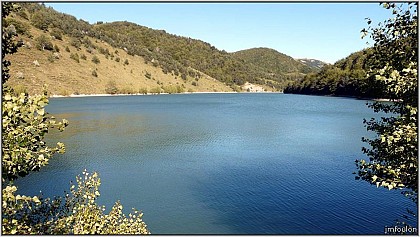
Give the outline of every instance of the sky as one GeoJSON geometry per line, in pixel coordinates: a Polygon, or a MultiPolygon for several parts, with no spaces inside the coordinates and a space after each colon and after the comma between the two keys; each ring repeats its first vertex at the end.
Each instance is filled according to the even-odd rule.
{"type": "Polygon", "coordinates": [[[201,40],[209,43],[218,49],[231,52],[258,47],[267,47],[296,58],[311,58],[321,60],[328,63],[333,63],[347,56],[352,53],[368,47],[368,38],[361,39],[360,31],[367,26],[365,18],[370,17],[374,25],[390,17],[391,13],[376,3],[330,3],[326,2],[320,3],[297,2],[257,3],[236,2],[224,3],[187,3],[183,2],[173,3],[118,3],[94,2],[86,3],[60,3],[45,3],[58,11],[69,14],[94,24],[98,21],[108,22],[119,21],[127,21],[155,29],[164,30],[169,33],[201,40]]]}

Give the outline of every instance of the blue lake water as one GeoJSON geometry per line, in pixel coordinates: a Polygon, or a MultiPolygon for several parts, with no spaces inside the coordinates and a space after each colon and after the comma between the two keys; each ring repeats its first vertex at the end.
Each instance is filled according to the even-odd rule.
{"type": "Polygon", "coordinates": [[[355,159],[366,158],[361,151],[361,136],[371,136],[363,126],[362,119],[378,116],[365,105],[366,101],[344,98],[275,94],[196,94],[139,96],[68,98],[53,98],[46,110],[58,118],[67,118],[71,125],[62,133],[49,134],[49,141],[60,141],[66,144],[66,154],[56,156],[41,170],[17,181],[18,193],[37,195],[41,189],[45,196],[62,195],[65,190],[69,190],[69,182],[85,169],[99,172],[101,179],[101,196],[97,201],[109,211],[115,201],[120,200],[127,213],[134,207],[144,212],[144,220],[153,234],[384,234],[384,226],[393,226],[409,206],[416,209],[415,205],[401,195],[399,191],[389,191],[354,179],[355,159]]]}

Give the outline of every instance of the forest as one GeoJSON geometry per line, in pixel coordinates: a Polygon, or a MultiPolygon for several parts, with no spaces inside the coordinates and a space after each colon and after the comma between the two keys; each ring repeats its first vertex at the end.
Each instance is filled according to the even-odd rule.
{"type": "Polygon", "coordinates": [[[372,63],[373,50],[371,47],[366,49],[353,53],[347,57],[338,61],[332,65],[325,65],[318,73],[310,73],[304,76],[305,77],[289,83],[284,90],[284,93],[301,94],[325,95],[346,96],[362,98],[382,98],[386,96],[384,93],[385,89],[382,84],[372,77],[368,77],[366,76],[372,63]]]}

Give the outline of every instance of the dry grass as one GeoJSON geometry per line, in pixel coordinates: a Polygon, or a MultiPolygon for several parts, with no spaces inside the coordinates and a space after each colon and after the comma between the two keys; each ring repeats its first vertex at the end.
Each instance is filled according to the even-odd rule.
{"type": "Polygon", "coordinates": [[[149,91],[157,87],[176,86],[182,86],[186,92],[219,92],[232,91],[232,89],[224,84],[206,75],[199,79],[196,86],[192,85],[195,79],[188,77],[186,81],[171,74],[164,74],[161,69],[145,63],[143,58],[138,56],[130,56],[122,49],[117,49],[119,55],[115,54],[116,49],[104,42],[91,38],[89,39],[97,46],[107,49],[115,55],[114,59],[106,59],[105,55],[100,54],[98,50],[94,50],[92,54],[87,52],[85,46],[81,46],[81,51],[70,45],[70,38],[63,35],[63,40],[52,39],[52,43],[60,48],[60,58],[50,62],[53,51],[41,51],[35,48],[35,38],[41,34],[45,34],[50,37],[48,32],[45,33],[35,28],[31,28],[32,38],[23,38],[25,42],[29,42],[33,47],[22,47],[15,55],[7,55],[12,64],[10,68],[11,78],[7,83],[14,87],[25,87],[30,94],[41,93],[43,85],[47,85],[48,90],[51,95],[92,94],[101,94],[105,93],[106,84],[110,81],[115,81],[118,89],[131,92],[136,93],[145,88],[149,91]],[[83,53],[87,58],[86,60],[80,59],[80,64],[69,57],[71,53],[77,53],[80,57],[83,53]],[[91,61],[94,54],[100,59],[100,63],[96,64],[91,61]],[[146,72],[151,73],[151,79],[146,79],[146,72]],[[91,74],[95,69],[97,73],[97,78],[91,74]],[[39,61],[39,66],[33,65],[35,60],[39,61]],[[124,65],[125,59],[128,59],[129,65],[124,65]],[[66,46],[70,48],[70,52],[65,51],[66,46]],[[116,57],[120,57],[120,62],[115,61],[116,57]]]}

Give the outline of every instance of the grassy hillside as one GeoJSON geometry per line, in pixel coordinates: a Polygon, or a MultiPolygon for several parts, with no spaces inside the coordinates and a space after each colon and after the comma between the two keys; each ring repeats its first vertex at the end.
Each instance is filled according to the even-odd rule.
{"type": "Polygon", "coordinates": [[[65,95],[69,94],[116,93],[168,92],[207,91],[246,91],[245,84],[250,83],[260,86],[267,91],[275,91],[282,90],[287,80],[303,78],[304,75],[314,69],[294,60],[290,57],[270,49],[252,49],[230,54],[203,41],[175,35],[128,22],[97,23],[92,24],[36,3],[21,3],[23,9],[6,19],[5,26],[14,25],[20,34],[25,46],[16,54],[11,56],[12,65],[11,70],[12,78],[8,83],[22,90],[26,89],[31,93],[40,93],[43,84],[47,84],[50,93],[65,95]],[[100,60],[96,64],[94,58],[100,60]]]}
{"type": "Polygon", "coordinates": [[[153,93],[164,92],[168,93],[206,91],[210,92],[223,91],[232,91],[231,87],[203,73],[198,77],[187,76],[183,78],[179,75],[162,73],[161,68],[145,63],[146,61],[143,57],[129,54],[123,49],[113,47],[104,41],[86,35],[80,40],[61,31],[61,36],[54,37],[57,28],[51,27],[46,30],[42,30],[33,26],[33,19],[37,12],[36,10],[32,13],[25,7],[20,13],[11,15],[6,21],[6,25],[13,24],[17,29],[24,44],[16,54],[8,56],[11,61],[11,78],[7,83],[22,91],[26,90],[32,94],[41,92],[44,84],[48,86],[48,91],[54,95],[87,94],[104,94],[115,83],[116,93],[139,93],[149,92],[153,93]],[[45,36],[51,44],[53,48],[38,49],[40,36],[45,36]],[[91,62],[94,57],[99,58],[99,63],[91,62]],[[80,44],[81,41],[89,43],[80,44]]]}
{"type": "Polygon", "coordinates": [[[164,73],[172,72],[181,75],[194,75],[189,68],[193,68],[210,76],[230,86],[234,89],[245,84],[247,82],[275,87],[279,89],[281,86],[275,78],[249,63],[245,63],[237,59],[231,54],[217,49],[213,46],[203,41],[175,35],[169,34],[164,31],[155,30],[129,22],[113,22],[104,24],[97,24],[93,27],[96,37],[102,39],[116,47],[125,48],[131,55],[139,55],[145,58],[146,62],[161,68],[164,73]],[[119,33],[124,31],[124,34],[119,33]]]}
{"type": "Polygon", "coordinates": [[[35,47],[37,37],[46,33],[33,28],[29,31],[34,38],[23,37],[25,46],[21,47],[17,53],[9,57],[12,63],[11,70],[11,78],[8,83],[23,90],[24,89],[31,93],[40,93],[44,84],[48,85],[48,91],[52,94],[59,95],[82,94],[105,94],[108,86],[114,82],[118,93],[170,92],[219,91],[232,91],[230,87],[204,74],[198,79],[187,76],[185,80],[178,76],[163,73],[160,69],[145,63],[143,57],[129,55],[123,50],[116,49],[104,42],[92,39],[95,46],[113,52],[113,57],[102,54],[97,49],[89,53],[87,48],[83,46],[79,49],[71,45],[70,38],[65,36],[60,40],[50,40],[54,45],[58,47],[59,51],[40,50],[35,47]],[[96,56],[100,62],[96,64],[91,60],[96,56]],[[78,54],[78,62],[70,56],[78,54]],[[39,66],[35,65],[34,61],[38,62],[39,66]],[[65,51],[67,46],[70,52],[65,51]],[[53,57],[58,54],[58,58],[53,57]]]}

